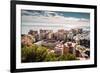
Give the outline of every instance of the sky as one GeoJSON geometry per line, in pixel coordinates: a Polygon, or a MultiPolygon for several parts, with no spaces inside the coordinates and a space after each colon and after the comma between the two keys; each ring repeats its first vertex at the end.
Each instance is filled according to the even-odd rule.
{"type": "Polygon", "coordinates": [[[59,29],[63,28],[64,29],[74,28],[78,27],[76,28],[82,28],[80,27],[85,28],[89,28],[90,18],[90,14],[88,13],[71,12],[67,12],[55,11],[47,11],[33,10],[21,10],[21,21],[22,29],[22,33],[26,33],[31,29],[35,29],[33,30],[42,28],[45,29],[43,28],[48,29],[56,29],[60,28],[59,29]]]}

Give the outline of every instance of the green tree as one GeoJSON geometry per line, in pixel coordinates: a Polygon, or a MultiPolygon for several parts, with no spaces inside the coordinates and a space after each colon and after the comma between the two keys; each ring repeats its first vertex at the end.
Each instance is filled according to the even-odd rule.
{"type": "Polygon", "coordinates": [[[63,61],[72,60],[76,60],[76,56],[72,54],[67,54],[59,56],[58,56],[54,53],[52,52],[48,53],[48,48],[41,46],[40,46],[33,44],[33,45],[29,47],[30,46],[24,46],[21,50],[21,61],[24,62],[37,62],[50,61],[63,61]]]}
{"type": "Polygon", "coordinates": [[[38,46],[34,44],[30,47],[26,47],[28,46],[23,47],[21,52],[22,56],[21,54],[22,62],[39,62],[44,60],[47,54],[47,48],[46,48],[42,46],[38,46]]]}
{"type": "Polygon", "coordinates": [[[35,52],[36,57],[35,55],[35,61],[38,62],[43,61],[45,58],[48,52],[47,53],[47,48],[43,47],[44,46],[39,46],[35,52]]]}
{"type": "Polygon", "coordinates": [[[75,55],[71,54],[65,54],[67,55],[63,55],[59,56],[58,60],[61,61],[72,60],[76,60],[76,59],[75,55]]]}
{"type": "Polygon", "coordinates": [[[52,53],[48,53],[45,59],[45,61],[57,61],[57,57],[56,54],[51,52],[52,53]]]}
{"type": "Polygon", "coordinates": [[[67,60],[77,60],[76,56],[73,54],[67,54],[67,60]]]}
{"type": "Polygon", "coordinates": [[[35,55],[35,51],[36,51],[38,46],[37,45],[33,45],[30,47],[24,46],[21,50],[21,54],[22,62],[30,62],[34,61],[35,55]]]}

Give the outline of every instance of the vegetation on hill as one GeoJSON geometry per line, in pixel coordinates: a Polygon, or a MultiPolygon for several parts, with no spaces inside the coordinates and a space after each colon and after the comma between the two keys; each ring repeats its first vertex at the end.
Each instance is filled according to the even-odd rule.
{"type": "Polygon", "coordinates": [[[76,58],[73,54],[69,54],[57,56],[56,54],[52,52],[48,52],[48,48],[43,46],[39,46],[34,44],[31,46],[25,46],[21,48],[21,61],[25,63],[26,62],[43,62],[47,61],[45,62],[50,61],[59,61],[72,60],[76,60],[76,58]]]}

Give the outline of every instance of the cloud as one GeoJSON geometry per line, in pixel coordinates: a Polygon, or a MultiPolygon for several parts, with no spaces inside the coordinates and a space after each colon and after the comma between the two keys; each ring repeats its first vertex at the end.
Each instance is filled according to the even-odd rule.
{"type": "Polygon", "coordinates": [[[38,23],[51,24],[57,24],[62,25],[63,24],[67,26],[68,25],[76,25],[79,26],[77,25],[82,26],[89,26],[89,19],[82,18],[72,17],[65,17],[64,14],[50,11],[42,11],[44,12],[32,11],[34,12],[30,11],[22,10],[22,21],[23,25],[25,23],[35,23],[33,24],[38,23]]]}
{"type": "Polygon", "coordinates": [[[31,12],[33,11],[26,10],[22,10],[22,12],[21,10],[22,16],[40,16],[41,14],[35,11],[31,12]]]}

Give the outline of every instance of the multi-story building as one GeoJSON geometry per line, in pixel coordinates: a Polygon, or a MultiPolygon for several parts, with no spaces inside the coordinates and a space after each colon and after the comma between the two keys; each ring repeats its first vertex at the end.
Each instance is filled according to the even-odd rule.
{"type": "Polygon", "coordinates": [[[36,40],[34,39],[33,39],[32,35],[22,35],[21,38],[21,44],[22,48],[24,45],[29,46],[33,45],[31,44],[36,40]]]}
{"type": "Polygon", "coordinates": [[[54,37],[54,34],[52,30],[48,30],[50,31],[46,32],[46,39],[51,39],[51,41],[54,37]]]}
{"type": "Polygon", "coordinates": [[[54,32],[54,36],[55,40],[65,41],[67,37],[67,32],[65,30],[61,29],[62,30],[58,30],[55,34],[54,32]]]}
{"type": "Polygon", "coordinates": [[[58,55],[63,55],[63,53],[64,45],[61,43],[60,43],[56,45],[54,49],[55,53],[58,55]]]}
{"type": "Polygon", "coordinates": [[[73,39],[74,35],[72,31],[69,31],[68,35],[67,36],[68,41],[73,41],[73,39]]]}
{"type": "Polygon", "coordinates": [[[39,40],[39,36],[38,31],[32,30],[31,29],[28,33],[29,35],[33,35],[31,36],[36,40],[33,42],[37,42],[39,40]]]}
{"type": "Polygon", "coordinates": [[[39,35],[40,39],[41,40],[46,39],[46,34],[47,30],[44,30],[40,29],[40,35],[39,33],[40,37],[39,35]]]}
{"type": "Polygon", "coordinates": [[[76,41],[76,43],[84,46],[90,48],[90,33],[88,32],[83,32],[82,34],[78,34],[72,38],[76,41]]]}
{"type": "Polygon", "coordinates": [[[68,42],[67,41],[64,45],[64,51],[63,49],[64,53],[64,54],[71,53],[71,54],[75,54],[76,53],[75,49],[76,43],[68,42]]]}

